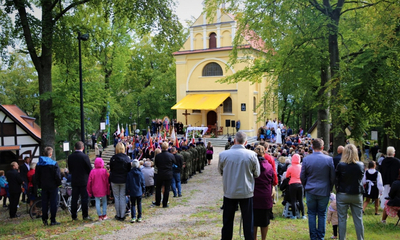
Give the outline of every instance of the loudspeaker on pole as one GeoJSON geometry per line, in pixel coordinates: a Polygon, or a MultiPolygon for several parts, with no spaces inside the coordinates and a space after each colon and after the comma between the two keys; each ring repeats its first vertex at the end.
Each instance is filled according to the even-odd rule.
{"type": "Polygon", "coordinates": [[[231,121],[227,119],[225,121],[225,127],[230,127],[230,125],[231,121]]]}

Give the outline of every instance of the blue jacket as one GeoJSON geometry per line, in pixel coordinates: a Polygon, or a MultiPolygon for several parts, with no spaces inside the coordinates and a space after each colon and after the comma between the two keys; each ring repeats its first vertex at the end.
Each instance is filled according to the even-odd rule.
{"type": "Polygon", "coordinates": [[[305,191],[311,194],[319,196],[330,196],[330,193],[335,182],[335,170],[332,157],[326,155],[321,152],[314,152],[314,153],[305,157],[302,163],[302,167],[300,177],[302,183],[304,187],[305,191]]]}
{"type": "Polygon", "coordinates": [[[140,169],[141,168],[132,168],[130,172],[129,172],[127,176],[126,187],[126,195],[130,195],[132,197],[137,197],[142,196],[145,191],[145,183],[144,176],[140,169]]]}
{"type": "Polygon", "coordinates": [[[36,181],[39,188],[46,189],[54,189],[61,185],[61,179],[60,170],[58,165],[56,161],[53,160],[49,157],[44,156],[40,156],[39,161],[36,166],[35,175],[36,181]]]}

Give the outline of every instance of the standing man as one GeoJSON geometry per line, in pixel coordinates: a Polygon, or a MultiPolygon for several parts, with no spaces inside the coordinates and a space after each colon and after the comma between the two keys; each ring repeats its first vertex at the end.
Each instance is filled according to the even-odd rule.
{"type": "Polygon", "coordinates": [[[95,145],[97,141],[95,133],[93,133],[91,137],[92,143],[92,149],[95,149],[95,145]]]}
{"type": "Polygon", "coordinates": [[[243,227],[245,240],[254,239],[253,232],[253,197],[255,182],[254,178],[257,178],[260,174],[260,166],[255,152],[247,150],[244,146],[247,144],[247,135],[243,132],[237,132],[234,141],[234,145],[228,150],[224,151],[219,154],[219,158],[218,169],[223,179],[224,200],[222,236],[222,240],[232,240],[234,221],[235,211],[238,204],[240,205],[241,214],[243,219],[243,227]]]}
{"type": "Polygon", "coordinates": [[[172,167],[175,162],[175,156],[168,152],[168,142],[163,142],[161,146],[162,148],[162,152],[156,155],[155,160],[155,166],[157,167],[158,171],[156,183],[156,201],[152,204],[159,207],[161,203],[161,191],[163,185],[164,187],[164,191],[162,204],[164,209],[168,207],[168,201],[171,183],[173,175],[172,167]]]}
{"type": "Polygon", "coordinates": [[[171,153],[174,155],[175,159],[175,164],[173,164],[173,176],[171,185],[174,196],[172,197],[182,197],[181,186],[181,174],[183,163],[183,158],[181,154],[178,154],[176,147],[172,147],[171,149],[171,153]],[[178,194],[177,192],[176,190],[178,190],[178,194]]]}
{"type": "Polygon", "coordinates": [[[236,125],[236,132],[238,132],[240,128],[241,122],[240,124],[240,120],[237,120],[236,125]]]}
{"type": "Polygon", "coordinates": [[[73,220],[77,220],[77,202],[80,195],[81,199],[82,211],[83,220],[92,220],[88,213],[88,198],[87,185],[89,174],[92,168],[89,158],[86,154],[83,153],[84,145],[82,141],[78,141],[74,146],[75,152],[68,156],[68,165],[71,176],[72,195],[71,210],[71,216],[73,220]]]}
{"type": "Polygon", "coordinates": [[[25,203],[26,202],[29,202],[28,195],[27,196],[28,185],[28,181],[27,174],[30,169],[31,158],[29,157],[25,157],[24,159],[24,163],[20,165],[19,170],[20,170],[20,174],[22,178],[23,182],[23,185],[24,191],[22,195],[22,199],[21,201],[25,203]],[[25,197],[26,197],[26,201],[25,202],[25,197]]]}
{"type": "Polygon", "coordinates": [[[23,181],[18,171],[19,165],[18,167],[18,163],[14,161],[14,162],[11,163],[12,169],[8,171],[7,170],[6,176],[9,186],[9,210],[10,218],[13,218],[18,217],[20,216],[16,214],[17,212],[17,205],[18,207],[21,191],[21,185],[23,181]]]}
{"type": "Polygon", "coordinates": [[[322,139],[316,138],[312,142],[314,152],[303,159],[300,177],[306,193],[306,198],[308,210],[309,236],[311,240],[318,239],[324,239],[325,234],[326,214],[328,204],[331,191],[335,181],[335,170],[332,157],[329,156],[322,153],[324,143],[322,139]],[[316,219],[318,215],[318,224],[317,226],[316,219]]]}
{"type": "Polygon", "coordinates": [[[388,197],[391,187],[392,183],[398,178],[400,166],[400,161],[399,159],[395,157],[395,148],[391,146],[389,146],[386,151],[387,157],[383,159],[383,160],[381,164],[380,169],[382,175],[382,179],[384,187],[384,189],[383,193],[381,197],[381,205],[382,209],[384,208],[384,204],[386,200],[386,197],[388,197]]]}
{"type": "Polygon", "coordinates": [[[51,159],[53,151],[52,147],[46,147],[44,151],[44,156],[40,156],[39,161],[36,167],[35,177],[38,187],[42,189],[41,195],[42,199],[42,220],[44,225],[47,226],[48,224],[48,208],[50,202],[51,225],[59,225],[60,223],[56,221],[57,205],[58,192],[58,188],[61,184],[61,179],[60,170],[57,162],[51,159]]]}

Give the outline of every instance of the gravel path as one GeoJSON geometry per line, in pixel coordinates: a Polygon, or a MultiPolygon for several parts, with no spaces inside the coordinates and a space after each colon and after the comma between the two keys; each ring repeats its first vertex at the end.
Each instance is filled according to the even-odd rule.
{"type": "Polygon", "coordinates": [[[188,184],[182,184],[182,198],[173,198],[171,191],[169,202],[170,207],[165,209],[163,208],[152,208],[147,203],[142,204],[144,222],[131,224],[126,220],[125,228],[108,235],[100,235],[95,239],[220,239],[220,235],[222,224],[222,210],[219,209],[222,204],[223,191],[222,188],[222,179],[217,169],[219,152],[223,151],[223,148],[214,147],[214,158],[210,166],[206,166],[202,174],[198,173],[189,180],[188,184]]]}

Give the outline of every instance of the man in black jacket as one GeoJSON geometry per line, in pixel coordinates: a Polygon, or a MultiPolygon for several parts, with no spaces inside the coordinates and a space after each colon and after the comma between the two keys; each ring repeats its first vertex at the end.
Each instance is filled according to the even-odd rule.
{"type": "Polygon", "coordinates": [[[168,201],[170,188],[173,175],[172,167],[175,162],[175,158],[174,155],[168,152],[168,142],[163,142],[161,146],[162,148],[162,153],[156,155],[155,160],[155,166],[157,167],[158,171],[156,182],[156,201],[152,204],[160,207],[161,197],[161,192],[162,186],[164,186],[163,205],[164,209],[168,207],[168,201]]]}
{"type": "Polygon", "coordinates": [[[172,147],[171,149],[171,153],[174,155],[175,159],[175,164],[173,164],[173,176],[171,185],[173,193],[174,193],[174,197],[178,197],[176,196],[182,197],[181,188],[181,173],[183,162],[183,158],[181,154],[178,154],[176,147],[172,147]],[[175,191],[178,190],[178,193],[175,191]]]}
{"type": "Polygon", "coordinates": [[[87,187],[88,179],[89,174],[92,168],[89,158],[86,154],[83,153],[84,145],[82,141],[78,141],[74,146],[75,152],[68,156],[68,166],[71,176],[72,195],[71,210],[71,216],[73,220],[77,220],[77,202],[80,195],[81,199],[82,211],[83,220],[92,220],[88,214],[88,195],[86,187],[87,187]]]}
{"type": "Polygon", "coordinates": [[[56,221],[57,205],[58,192],[58,188],[61,184],[61,179],[60,170],[57,162],[51,159],[53,151],[52,147],[46,147],[44,151],[44,156],[40,156],[38,164],[36,166],[35,177],[38,187],[42,189],[41,195],[42,199],[42,219],[44,226],[48,225],[48,207],[50,202],[51,225],[59,225],[60,223],[56,221]]]}
{"type": "Polygon", "coordinates": [[[7,180],[9,185],[9,202],[10,202],[9,206],[9,210],[10,218],[13,218],[18,217],[20,216],[16,214],[17,210],[17,205],[18,207],[21,191],[21,185],[23,181],[18,171],[19,166],[17,162],[13,162],[11,163],[12,169],[7,172],[6,175],[7,180]]]}

